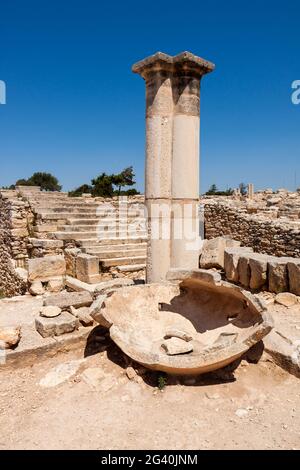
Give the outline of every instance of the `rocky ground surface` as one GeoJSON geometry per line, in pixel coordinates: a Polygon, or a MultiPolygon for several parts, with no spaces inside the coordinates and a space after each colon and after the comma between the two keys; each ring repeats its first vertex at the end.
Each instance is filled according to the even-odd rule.
{"type": "Polygon", "coordinates": [[[250,364],[244,360],[233,372],[220,372],[194,378],[167,378],[167,384],[162,391],[157,387],[158,383],[163,386],[166,379],[155,372],[146,372],[140,368],[137,375],[126,358],[110,340],[103,330],[98,329],[87,347],[84,358],[77,353],[61,354],[17,371],[3,369],[0,373],[0,449],[205,449],[300,449],[300,393],[299,380],[275,365],[264,354],[258,364],[250,364]]]}

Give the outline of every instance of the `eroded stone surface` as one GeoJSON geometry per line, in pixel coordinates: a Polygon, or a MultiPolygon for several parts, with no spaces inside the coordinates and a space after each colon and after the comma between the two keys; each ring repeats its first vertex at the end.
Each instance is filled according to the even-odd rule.
{"type": "Polygon", "coordinates": [[[65,292],[67,291],[52,295],[51,295],[44,299],[44,305],[47,306],[51,305],[60,307],[61,309],[65,309],[71,306],[77,308],[85,306],[90,306],[93,301],[92,295],[88,292],[84,291],[80,292],[65,292]]]}
{"type": "Polygon", "coordinates": [[[10,349],[17,345],[19,343],[21,336],[21,328],[19,327],[0,327],[0,349],[10,349]]]}
{"type": "Polygon", "coordinates": [[[41,281],[34,281],[31,285],[29,289],[29,292],[33,295],[43,295],[45,293],[45,289],[44,288],[41,281]]]}
{"type": "Polygon", "coordinates": [[[290,292],[298,296],[300,296],[300,259],[296,259],[294,260],[290,260],[287,265],[288,270],[289,284],[290,292]]]}
{"type": "Polygon", "coordinates": [[[279,304],[284,306],[289,307],[296,305],[298,302],[298,297],[295,295],[291,293],[285,292],[286,293],[281,293],[277,294],[275,298],[275,302],[279,304]]]}
{"type": "Polygon", "coordinates": [[[179,374],[196,374],[203,373],[223,367],[239,357],[268,333],[272,327],[272,322],[263,306],[257,298],[237,286],[221,281],[215,282],[213,276],[204,280],[199,275],[199,270],[195,270],[195,277],[191,273],[181,283],[177,282],[128,287],[120,289],[107,298],[101,308],[101,313],[97,318],[100,324],[110,328],[110,336],[128,356],[148,368],[179,374]],[[187,341],[172,336],[172,343],[180,341],[180,345],[185,347],[185,352],[180,353],[178,348],[176,354],[171,356],[161,347],[170,331],[179,331],[181,335],[193,340],[187,341]]]}
{"type": "Polygon", "coordinates": [[[162,343],[162,347],[166,352],[169,356],[187,353],[193,351],[193,346],[191,342],[188,342],[180,338],[176,337],[173,337],[166,340],[162,343]]]}
{"type": "Polygon", "coordinates": [[[240,246],[240,242],[231,239],[227,237],[217,237],[209,240],[205,240],[203,245],[202,252],[200,259],[200,264],[201,268],[209,269],[212,268],[217,268],[224,269],[224,252],[226,248],[236,248],[240,246]]]}
{"type": "Polygon", "coordinates": [[[54,318],[50,318],[40,317],[36,318],[35,323],[36,329],[40,334],[44,338],[48,337],[59,336],[63,334],[72,332],[79,327],[79,320],[71,314],[67,312],[62,312],[59,316],[54,318]]]}
{"type": "Polygon", "coordinates": [[[39,280],[43,281],[47,281],[52,277],[56,277],[61,275],[65,275],[66,271],[66,265],[64,257],[60,255],[55,256],[45,256],[47,257],[28,259],[28,265],[29,281],[39,280]]]}
{"type": "Polygon", "coordinates": [[[40,316],[48,318],[51,318],[56,317],[61,314],[61,308],[56,306],[45,306],[41,308],[40,312],[40,316]]]}

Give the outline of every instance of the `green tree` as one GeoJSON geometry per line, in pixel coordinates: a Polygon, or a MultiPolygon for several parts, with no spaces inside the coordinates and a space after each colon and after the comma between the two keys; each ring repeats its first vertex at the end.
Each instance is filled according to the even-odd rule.
{"type": "Polygon", "coordinates": [[[113,187],[113,175],[108,175],[105,173],[103,173],[93,180],[92,178],[92,183],[93,187],[92,190],[92,194],[95,198],[97,196],[100,197],[112,197],[114,192],[113,187]]]}
{"type": "Polygon", "coordinates": [[[118,187],[118,190],[115,192],[120,196],[121,192],[122,187],[128,186],[132,186],[136,183],[134,180],[135,175],[133,171],[133,167],[131,166],[126,168],[119,174],[112,175],[112,179],[113,185],[118,187]]]}
{"type": "Polygon", "coordinates": [[[93,189],[91,185],[85,184],[84,184],[79,187],[75,189],[74,190],[69,192],[68,195],[71,197],[78,197],[82,195],[83,194],[91,194],[93,189]]]}
{"type": "Polygon", "coordinates": [[[216,184],[212,184],[209,189],[205,194],[208,195],[215,195],[218,191],[216,184]]]}
{"type": "Polygon", "coordinates": [[[242,183],[239,184],[239,188],[241,193],[241,195],[245,196],[247,193],[247,188],[246,184],[242,182],[242,183]]]}
{"type": "Polygon", "coordinates": [[[50,173],[42,172],[35,172],[31,177],[26,180],[27,179],[21,179],[16,182],[16,186],[26,185],[31,186],[40,186],[42,190],[47,191],[61,191],[62,187],[59,183],[57,178],[51,174],[50,173]]]}

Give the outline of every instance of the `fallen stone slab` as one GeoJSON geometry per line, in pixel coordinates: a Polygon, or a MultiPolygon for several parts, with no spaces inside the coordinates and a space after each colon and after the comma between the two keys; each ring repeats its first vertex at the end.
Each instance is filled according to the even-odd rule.
{"type": "Polygon", "coordinates": [[[287,264],[288,272],[289,284],[289,288],[290,292],[298,296],[300,296],[300,259],[296,259],[294,260],[290,260],[287,264]]]}
{"type": "Polygon", "coordinates": [[[43,338],[36,330],[34,325],[30,325],[22,326],[22,336],[19,343],[15,349],[6,350],[6,354],[5,361],[0,362],[0,368],[6,368],[14,370],[30,366],[34,363],[43,361],[57,354],[63,353],[65,358],[66,352],[75,352],[83,357],[88,337],[90,334],[93,327],[86,327],[88,328],[79,327],[79,329],[69,333],[59,336],[43,338]]]}
{"type": "Polygon", "coordinates": [[[105,305],[105,301],[107,297],[106,295],[99,295],[96,299],[91,306],[89,310],[89,314],[95,321],[99,323],[104,322],[103,326],[109,327],[109,324],[106,324],[104,319],[101,314],[101,310],[105,305]]]}
{"type": "Polygon", "coordinates": [[[224,269],[224,252],[226,248],[233,247],[240,247],[240,241],[233,240],[228,237],[217,237],[209,240],[204,240],[202,251],[200,259],[200,267],[206,269],[215,268],[224,269]]]}
{"type": "Polygon", "coordinates": [[[298,297],[295,295],[291,293],[285,292],[286,293],[281,293],[277,294],[275,298],[275,302],[286,307],[291,307],[297,304],[298,302],[298,297]]]}
{"type": "Polygon", "coordinates": [[[265,351],[271,356],[274,362],[288,372],[300,378],[300,340],[296,341],[293,341],[279,331],[274,329],[264,340],[265,351]]]}
{"type": "Polygon", "coordinates": [[[163,342],[161,346],[165,350],[167,354],[171,356],[181,354],[185,354],[193,351],[193,346],[191,342],[188,342],[184,340],[177,337],[173,337],[169,339],[168,339],[163,342]]]}
{"type": "Polygon", "coordinates": [[[85,291],[90,293],[93,294],[96,288],[97,284],[89,284],[85,282],[79,280],[71,276],[67,275],[65,281],[65,285],[69,288],[77,292],[80,292],[85,291]]]}
{"type": "Polygon", "coordinates": [[[0,327],[0,350],[3,349],[10,349],[14,347],[19,343],[21,336],[21,328],[19,327],[0,327]]]}
{"type": "Polygon", "coordinates": [[[91,305],[93,301],[92,295],[88,292],[82,291],[84,292],[69,292],[65,291],[57,294],[50,295],[44,299],[44,306],[57,306],[62,309],[66,309],[72,306],[76,308],[87,306],[91,305]]]}
{"type": "Polygon", "coordinates": [[[94,320],[93,319],[90,315],[89,313],[90,309],[89,307],[81,307],[77,309],[76,309],[73,307],[70,308],[70,313],[78,318],[79,322],[85,327],[93,325],[94,320]]]}
{"type": "Polygon", "coordinates": [[[58,317],[52,318],[40,317],[36,318],[35,323],[36,329],[40,335],[44,338],[57,336],[72,332],[77,329],[78,329],[79,325],[79,320],[71,314],[67,312],[62,312],[58,317]]]}
{"type": "Polygon", "coordinates": [[[135,284],[133,280],[128,278],[118,278],[107,281],[98,282],[93,284],[90,284],[86,282],[81,281],[75,278],[70,276],[66,276],[66,286],[74,290],[79,292],[81,291],[85,291],[89,292],[93,294],[100,294],[108,292],[117,289],[121,287],[133,285],[135,284]]]}
{"type": "Polygon", "coordinates": [[[28,260],[28,270],[29,278],[28,276],[30,282],[37,280],[39,280],[43,282],[47,281],[53,277],[61,276],[65,275],[66,271],[66,263],[64,257],[61,255],[54,256],[47,256],[40,258],[33,258],[28,260]]]}
{"type": "Polygon", "coordinates": [[[108,292],[125,286],[129,286],[134,285],[134,281],[132,279],[124,278],[117,278],[115,279],[103,282],[97,284],[94,292],[98,294],[104,294],[108,292]]]}

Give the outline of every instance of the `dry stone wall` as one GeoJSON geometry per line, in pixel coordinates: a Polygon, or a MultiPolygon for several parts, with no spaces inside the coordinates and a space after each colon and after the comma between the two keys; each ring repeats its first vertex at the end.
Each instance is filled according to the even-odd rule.
{"type": "Polygon", "coordinates": [[[27,258],[26,239],[28,232],[26,226],[24,228],[24,220],[27,221],[27,213],[29,205],[17,198],[10,200],[0,193],[0,296],[11,296],[25,293],[27,288],[27,282],[19,275],[15,269],[18,265],[22,267],[23,260],[27,258]]]}
{"type": "Polygon", "coordinates": [[[240,241],[243,246],[251,247],[257,252],[277,256],[300,257],[300,223],[279,220],[265,219],[247,213],[242,209],[228,205],[223,201],[206,201],[204,210],[205,216],[205,238],[209,239],[221,236],[229,236],[234,239],[240,241]]]}

